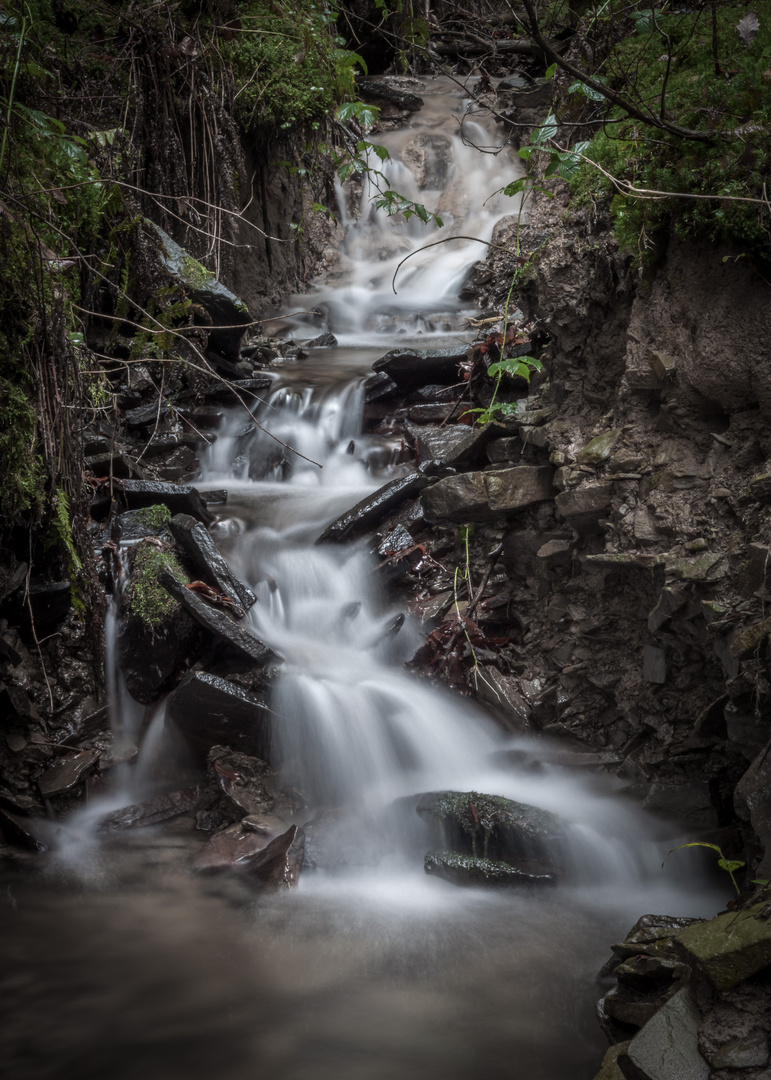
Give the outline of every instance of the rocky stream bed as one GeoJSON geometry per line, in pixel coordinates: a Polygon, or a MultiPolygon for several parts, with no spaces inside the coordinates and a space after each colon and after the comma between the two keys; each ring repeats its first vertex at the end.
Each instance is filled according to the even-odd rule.
{"type": "MultiPolygon", "coordinates": [[[[598,785],[609,805],[643,806],[658,853],[687,840],[720,846],[722,856],[748,864],[738,894],[717,918],[691,917],[693,912],[644,913],[600,972],[600,991],[586,974],[604,931],[592,927],[590,948],[576,941],[569,917],[555,897],[575,886],[573,821],[497,790],[425,790],[390,801],[375,841],[333,796],[325,800],[277,749],[276,730],[287,722],[272,695],[284,662],[252,621],[276,584],[233,573],[239,493],[206,479],[207,445],[227,438],[243,445],[248,483],[292,477],[296,446],[264,437],[266,410],[251,408],[278,388],[301,386],[303,365],[322,363],[334,340],[298,345],[281,337],[246,336],[243,304],[218,283],[198,284],[196,301],[229,330],[209,334],[208,373],[183,369],[161,382],[153,363],[115,366],[116,413],[86,433],[86,460],[94,495],[90,531],[105,593],[110,597],[107,688],[95,677],[92,648],[73,609],[68,582],[28,578],[28,566],[9,548],[0,572],[3,741],[0,743],[3,884],[8,887],[5,928],[40,918],[24,908],[43,865],[43,883],[88,867],[92,886],[131,889],[142,872],[131,863],[111,865],[109,852],[145,844],[173,903],[183,877],[200,883],[181,933],[184,949],[199,941],[230,955],[241,947],[228,933],[206,941],[217,902],[241,912],[254,909],[271,932],[260,941],[262,959],[287,1009],[296,1007],[297,953],[286,969],[270,954],[270,933],[291,953],[286,923],[298,909],[280,901],[307,878],[406,852],[434,878],[456,925],[469,918],[474,937],[461,951],[466,961],[485,934],[485,905],[497,908],[492,925],[510,949],[523,948],[528,973],[543,963],[553,986],[560,968],[503,931],[507,902],[529,934],[535,911],[569,920],[554,930],[560,949],[576,950],[578,972],[566,979],[576,1001],[598,996],[600,1025],[612,1045],[597,1076],[630,1080],[765,1080],[770,1074],[771,899],[766,882],[771,838],[768,649],[768,505],[771,501],[771,452],[762,364],[753,359],[767,336],[768,304],[717,252],[693,255],[674,242],[652,286],[644,288],[613,247],[606,221],[538,203],[523,230],[533,251],[551,236],[508,321],[508,349],[540,358],[547,374],[501,382],[500,394],[521,406],[514,415],[483,426],[469,424],[467,408],[488,406],[495,390],[487,366],[499,356],[503,324],[490,322],[473,344],[390,350],[352,381],[363,403],[361,428],[341,451],[367,470],[367,489],[315,527],[312,511],[303,526],[317,549],[352,548],[367,560],[377,597],[373,650],[405,660],[417,693],[425,683],[476,699],[496,725],[496,766],[559,784],[598,785]],[[716,374],[707,358],[729,333],[734,365],[716,374]],[[95,848],[107,852],[101,872],[92,861],[95,848]]],[[[37,998],[10,948],[6,990],[18,988],[20,1006],[11,1005],[13,1076],[138,1076],[109,1053],[85,1065],[83,1039],[54,1039],[67,1072],[35,1050],[30,1016],[37,998]]],[[[333,1075],[339,1044],[317,1073],[313,1047],[293,1058],[263,1038],[202,1031],[200,1060],[172,1055],[158,1076],[200,1075],[217,1065],[216,1047],[228,1046],[222,1075],[241,1077],[251,1054],[273,1062],[279,1076],[333,1075]]],[[[487,1028],[484,974],[476,969],[464,987],[477,996],[472,1013],[493,1050],[456,1062],[412,1033],[413,1075],[513,1075],[505,1031],[487,1028]]],[[[591,1077],[602,1053],[568,1005],[561,1009],[559,1051],[527,1059],[527,1074],[554,1078],[591,1077]],[[580,1052],[564,1042],[572,1021],[580,1052]]],[[[701,863],[691,862],[697,916],[711,915],[732,896],[727,878],[717,890],[701,863]]],[[[477,267],[466,284],[485,316],[499,317],[495,260],[477,267]]],[[[318,938],[304,941],[314,961],[316,1008],[334,1031],[335,1021],[320,1003],[334,961],[318,938]]],[[[388,1005],[367,1014],[361,1059],[370,1063],[382,1042],[374,1034],[379,1014],[395,1032],[405,1017],[388,1005]]],[[[381,958],[407,1001],[422,993],[399,949],[381,958]]],[[[88,941],[90,929],[77,919],[78,887],[67,886],[64,924],[88,941]]],[[[280,1030],[279,1008],[263,987],[256,997],[280,1030]]],[[[360,612],[353,600],[340,609],[337,623],[355,627],[360,612]]],[[[210,1000],[186,1002],[194,1016],[210,1017],[210,1000]]],[[[389,1077],[404,1068],[404,1059],[366,1075],[389,1077]]],[[[172,1013],[158,1047],[174,1046],[172,1013]]],[[[464,1013],[435,1006],[445,1026],[464,1013]]],[[[413,936],[429,933],[430,918],[412,923],[413,936]]],[[[228,964],[212,960],[216,978],[227,980],[228,964]]],[[[510,974],[502,967],[494,979],[498,994],[510,974]]],[[[137,1060],[154,1061],[151,1038],[137,1060]]],[[[619,938],[620,908],[607,918],[619,938]]],[[[130,922],[117,933],[147,935],[130,922]]],[[[181,985],[186,970],[176,965],[172,981],[181,985]]]]}

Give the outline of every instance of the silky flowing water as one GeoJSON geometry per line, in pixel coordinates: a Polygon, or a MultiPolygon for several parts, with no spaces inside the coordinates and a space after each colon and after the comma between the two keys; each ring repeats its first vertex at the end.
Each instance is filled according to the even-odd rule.
{"type": "MultiPolygon", "coordinates": [[[[396,442],[362,434],[362,379],[372,362],[394,343],[456,344],[467,316],[456,296],[480,245],[460,239],[415,257],[391,284],[399,260],[437,236],[412,222],[407,227],[372,216],[366,188],[359,209],[344,213],[345,237],[335,269],[307,298],[294,297],[292,331],[298,341],[330,329],[341,344],[277,368],[273,387],[257,411],[263,433],[235,409],[202,459],[201,487],[228,487],[229,497],[212,532],[236,571],[258,593],[251,626],[281,660],[273,695],[275,754],[285,777],[312,805],[300,822],[326,806],[344,810],[332,869],[305,873],[293,894],[255,895],[237,877],[200,878],[189,867],[202,839],[188,819],[107,840],[96,838],[95,825],[106,811],[156,791],[185,763],[157,708],[137,764],[120,767],[109,794],[59,827],[54,854],[24,875],[7,869],[0,880],[4,931],[0,949],[1,1051],[8,1077],[170,1080],[205,1077],[239,1080],[263,1075],[288,1080],[409,1080],[583,1080],[594,1075],[605,1046],[593,1015],[597,968],[641,913],[712,914],[720,899],[688,861],[663,869],[659,827],[615,793],[610,780],[576,774],[553,763],[547,743],[507,738],[477,707],[407,673],[403,666],[421,639],[410,620],[394,635],[397,611],[379,586],[367,544],[315,545],[328,522],[402,469],[396,442]],[[443,788],[494,793],[554,811],[567,822],[561,883],[547,892],[461,889],[423,874],[427,835],[405,796],[443,788]]],[[[425,84],[426,105],[410,131],[383,136],[394,160],[387,166],[394,188],[443,212],[448,232],[489,239],[507,206],[489,197],[515,174],[510,152],[482,154],[465,140],[494,149],[496,130],[466,110],[463,92],[442,81],[425,84]],[[423,135],[422,189],[405,162],[415,161],[415,134],[423,135]]],[[[109,668],[113,723],[126,734],[136,733],[144,718],[109,668]]]]}

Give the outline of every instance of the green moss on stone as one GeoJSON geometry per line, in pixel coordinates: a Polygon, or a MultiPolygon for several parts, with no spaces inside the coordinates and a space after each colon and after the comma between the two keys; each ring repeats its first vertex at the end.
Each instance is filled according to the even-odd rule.
{"type": "Polygon", "coordinates": [[[137,523],[157,529],[163,529],[169,522],[172,516],[171,512],[165,504],[156,504],[136,511],[135,518],[137,523]]]}
{"type": "Polygon", "coordinates": [[[159,580],[162,571],[168,570],[180,580],[186,582],[190,580],[173,552],[151,541],[142,541],[136,546],[132,561],[132,574],[127,606],[129,615],[139,619],[149,628],[156,628],[172,617],[180,605],[167,591],[159,580]]]}

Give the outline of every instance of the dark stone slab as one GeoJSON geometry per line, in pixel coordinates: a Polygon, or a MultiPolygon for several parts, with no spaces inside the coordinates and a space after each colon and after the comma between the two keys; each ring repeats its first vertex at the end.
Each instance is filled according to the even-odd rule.
{"type": "Polygon", "coordinates": [[[109,832],[158,824],[190,811],[196,806],[204,793],[204,788],[201,784],[190,787],[125,807],[102,818],[99,827],[99,832],[109,832]]]}
{"type": "Polygon", "coordinates": [[[202,578],[225,595],[238,602],[244,614],[256,601],[256,597],[250,589],[233,574],[225,560],[217,549],[208,532],[202,524],[189,515],[177,514],[171,520],[169,526],[173,536],[185,552],[190,562],[202,578]]]}
{"type": "Polygon", "coordinates": [[[225,746],[213,746],[208,755],[208,767],[210,776],[237,816],[252,815],[260,815],[273,812],[275,801],[267,786],[269,768],[266,762],[255,756],[231,749],[225,746]]]}
{"type": "Polygon", "coordinates": [[[127,480],[115,480],[114,491],[129,509],[139,509],[159,504],[165,504],[173,515],[181,513],[188,514],[209,525],[214,519],[201,495],[195,487],[157,481],[127,480]]]}
{"type": "Polygon", "coordinates": [[[210,873],[225,870],[235,866],[264,849],[272,838],[270,833],[261,833],[238,822],[212,836],[194,860],[194,868],[201,873],[210,873]]]}
{"type": "Polygon", "coordinates": [[[239,404],[241,399],[249,404],[253,401],[255,396],[261,399],[265,391],[271,388],[274,381],[274,377],[267,373],[253,378],[234,380],[228,383],[217,383],[207,390],[205,396],[205,401],[231,405],[239,404]]]}
{"type": "Polygon", "coordinates": [[[411,112],[417,111],[423,106],[424,102],[420,96],[401,90],[375,78],[359,78],[356,82],[356,86],[359,93],[366,98],[385,101],[396,106],[400,109],[411,112]]]}
{"type": "Polygon", "coordinates": [[[434,427],[419,429],[414,432],[419,462],[434,460],[446,464],[475,464],[484,462],[488,445],[507,430],[495,424],[489,424],[479,428],[473,428],[456,424],[443,427],[434,427]]]}
{"type": "Polygon", "coordinates": [[[163,570],[159,576],[159,580],[166,589],[203,628],[224,641],[237,652],[257,664],[265,663],[272,654],[269,648],[252,634],[238,626],[228,614],[211,606],[192,590],[188,588],[168,570],[163,570]]]}
{"type": "Polygon", "coordinates": [[[197,751],[205,753],[213,746],[223,744],[245,752],[260,755],[266,751],[269,739],[270,710],[261,696],[247,691],[229,680],[202,671],[183,679],[168,704],[168,715],[186,739],[197,751]]]}
{"type": "Polygon", "coordinates": [[[341,542],[358,536],[377,525],[389,512],[397,508],[405,500],[418,494],[432,482],[431,478],[420,473],[414,473],[388,482],[375,492],[367,497],[329,525],[315,543],[332,542],[341,542]]]}
{"type": "Polygon", "coordinates": [[[40,776],[37,782],[42,798],[49,798],[66,792],[77,786],[95,766],[101,754],[96,750],[85,750],[68,756],[59,761],[40,776]]]}
{"type": "Polygon", "coordinates": [[[373,371],[386,373],[402,391],[411,391],[428,384],[453,384],[459,381],[459,365],[467,359],[467,347],[432,350],[408,349],[394,349],[373,364],[373,371]]]}
{"type": "Polygon", "coordinates": [[[373,374],[366,379],[364,385],[364,397],[365,403],[370,403],[378,400],[395,397],[399,394],[399,389],[397,385],[394,381],[384,370],[373,374]]]}

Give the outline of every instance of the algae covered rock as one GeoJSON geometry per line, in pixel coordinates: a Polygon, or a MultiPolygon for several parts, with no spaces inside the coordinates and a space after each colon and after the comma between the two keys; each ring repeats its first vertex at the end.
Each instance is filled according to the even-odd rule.
{"type": "Polygon", "coordinates": [[[687,927],[676,936],[676,944],[683,957],[706,976],[717,990],[727,990],[771,965],[771,921],[768,903],[759,903],[743,911],[724,914],[710,921],[687,927]]]}
{"type": "Polygon", "coordinates": [[[450,851],[433,851],[426,854],[424,861],[424,868],[426,875],[439,877],[455,885],[480,885],[502,887],[554,884],[554,876],[547,874],[532,874],[519,869],[504,862],[461,854],[450,851]]]}
{"type": "Polygon", "coordinates": [[[198,633],[195,623],[177,600],[170,595],[162,583],[162,575],[169,573],[185,582],[189,579],[171,548],[161,538],[149,537],[137,543],[131,550],[129,579],[121,601],[121,623],[117,642],[119,663],[130,694],[142,704],[151,704],[170,687],[184,666],[187,655],[198,633]]]}
{"type": "Polygon", "coordinates": [[[241,340],[245,329],[251,322],[251,317],[245,304],[219,281],[212,272],[208,270],[179,245],[159,227],[150,222],[157,235],[162,264],[167,273],[179,282],[195,304],[199,304],[206,312],[213,323],[209,331],[209,347],[226,357],[237,358],[241,340]]]}
{"type": "Polygon", "coordinates": [[[560,850],[564,837],[562,826],[558,818],[550,812],[502,797],[475,792],[442,791],[423,795],[416,806],[417,812],[432,824],[435,838],[447,850],[480,859],[506,863],[520,870],[537,874],[554,869],[560,863],[560,850]]]}

